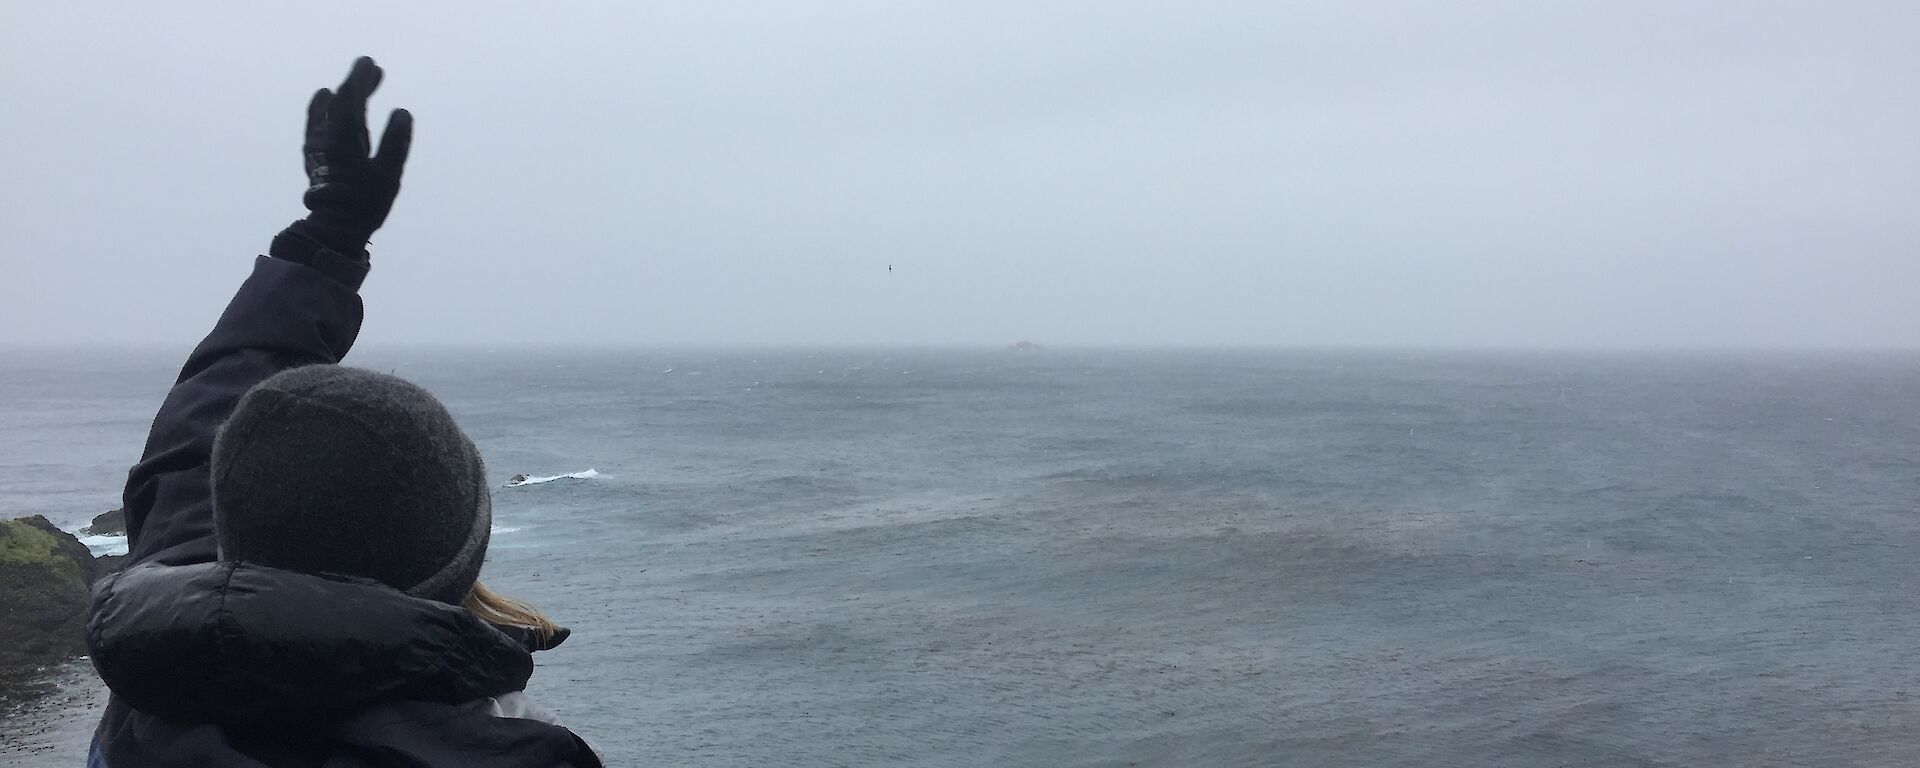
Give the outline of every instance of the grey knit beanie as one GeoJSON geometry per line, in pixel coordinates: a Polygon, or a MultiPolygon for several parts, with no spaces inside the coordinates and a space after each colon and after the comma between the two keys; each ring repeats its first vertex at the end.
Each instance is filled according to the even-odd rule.
{"type": "Polygon", "coordinates": [[[215,440],[210,464],[215,526],[221,559],[249,561],[297,571],[340,573],[373,578],[414,596],[458,605],[474,584],[484,559],[491,528],[490,495],[480,454],[439,401],[421,388],[395,376],[335,365],[316,365],[286,370],[254,386],[243,396],[215,440]]]}

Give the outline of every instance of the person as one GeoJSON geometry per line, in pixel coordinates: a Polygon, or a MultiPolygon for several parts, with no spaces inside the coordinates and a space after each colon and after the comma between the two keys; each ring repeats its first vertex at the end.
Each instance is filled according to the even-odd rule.
{"type": "Polygon", "coordinates": [[[89,766],[599,766],[589,745],[525,698],[534,653],[558,645],[568,634],[526,605],[488,591],[477,582],[491,530],[490,494],[480,453],[431,393],[396,377],[338,365],[358,336],[363,308],[357,291],[371,267],[366,246],[391,211],[412,139],[412,115],[395,109],[374,152],[364,110],[384,73],[370,58],[360,58],[337,91],[319,90],[309,104],[304,151],[308,215],[275,236],[210,333],[190,355],[154,420],[142,458],[130,471],[124,494],[132,566],[96,585],[86,632],[91,660],[111,693],[88,756],[89,766]]]}

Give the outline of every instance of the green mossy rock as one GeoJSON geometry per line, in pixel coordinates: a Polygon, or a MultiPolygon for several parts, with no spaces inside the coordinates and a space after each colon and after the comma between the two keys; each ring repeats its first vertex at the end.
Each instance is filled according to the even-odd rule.
{"type": "Polygon", "coordinates": [[[16,681],[40,667],[85,653],[84,630],[91,582],[102,571],[83,544],[39,515],[0,522],[0,627],[6,628],[7,640],[0,643],[0,682],[16,681]]]}

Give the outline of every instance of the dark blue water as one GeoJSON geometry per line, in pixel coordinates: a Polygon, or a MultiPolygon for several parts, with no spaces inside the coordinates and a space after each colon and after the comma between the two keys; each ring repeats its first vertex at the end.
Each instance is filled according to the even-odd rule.
{"type": "MultiPolygon", "coordinates": [[[[1912,765],[1920,752],[1920,355],[1626,355],[845,350],[498,354],[386,351],[357,361],[414,378],[442,395],[483,448],[495,479],[596,469],[602,476],[498,490],[489,584],[537,603],[578,634],[542,659],[531,691],[618,764],[1032,766],[1912,765]]],[[[0,514],[43,512],[74,527],[110,504],[174,362],[11,355],[0,372],[0,514]]],[[[93,706],[68,702],[14,719],[43,730],[41,765],[70,764],[93,706]]]]}

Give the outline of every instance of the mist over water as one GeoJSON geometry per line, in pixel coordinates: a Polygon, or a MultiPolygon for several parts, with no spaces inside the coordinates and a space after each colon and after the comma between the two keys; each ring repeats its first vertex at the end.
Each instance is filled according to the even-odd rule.
{"type": "MultiPolygon", "coordinates": [[[[488,583],[535,602],[577,632],[563,648],[541,655],[531,692],[605,753],[610,763],[1004,765],[1905,765],[1920,748],[1910,640],[1918,629],[1915,499],[1920,499],[1920,358],[1912,355],[1630,355],[1047,350],[1043,352],[846,350],[481,353],[371,350],[353,362],[414,378],[440,394],[483,448],[495,482],[597,470],[597,476],[497,489],[488,583]]],[[[2,447],[9,513],[40,511],[75,526],[101,504],[16,511],[113,495],[124,467],[82,484],[15,484],[32,475],[78,478],[135,450],[144,423],[122,418],[91,426],[41,412],[159,404],[151,375],[95,376],[104,363],[38,359],[33,377],[8,360],[6,424],[32,427],[42,458],[2,447]]],[[[85,735],[90,715],[78,704],[67,730],[85,735]]]]}

